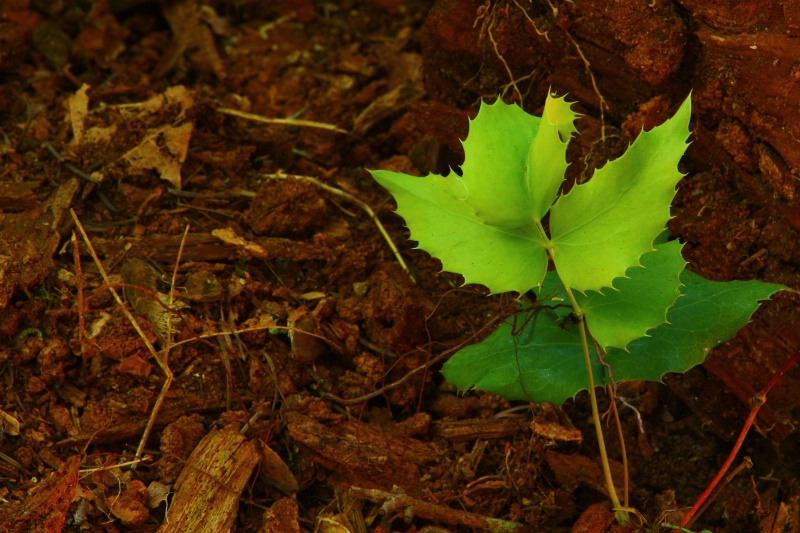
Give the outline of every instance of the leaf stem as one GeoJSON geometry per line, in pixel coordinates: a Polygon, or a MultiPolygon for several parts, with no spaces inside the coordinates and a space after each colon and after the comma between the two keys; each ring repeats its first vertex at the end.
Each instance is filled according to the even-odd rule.
{"type": "MultiPolygon", "coordinates": [[[[570,300],[574,314],[578,321],[581,341],[586,369],[592,414],[593,423],[597,434],[598,447],[607,490],[617,517],[618,522],[623,525],[629,524],[630,520],[628,512],[621,504],[614,485],[604,439],[595,388],[595,384],[585,325],[584,314],[575,297],[570,287],[564,284],[564,288],[570,300]]],[[[545,243],[549,259],[555,264],[553,243],[547,235],[540,221],[536,220],[535,225],[540,232],[545,243]]],[[[627,503],[627,486],[626,488],[626,505],[627,503]]]]}
{"type": "Polygon", "coordinates": [[[630,522],[628,512],[622,507],[614,485],[604,439],[596,394],[591,357],[590,357],[583,311],[578,304],[571,289],[565,285],[564,287],[573,307],[573,312],[578,321],[579,329],[587,375],[593,423],[597,434],[598,447],[607,490],[619,522],[624,525],[630,522]]]}

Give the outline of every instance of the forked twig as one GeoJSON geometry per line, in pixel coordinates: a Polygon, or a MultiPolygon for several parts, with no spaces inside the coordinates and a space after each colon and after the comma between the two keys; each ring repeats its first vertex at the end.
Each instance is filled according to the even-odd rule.
{"type": "Polygon", "coordinates": [[[608,108],[606,100],[600,91],[594,74],[591,69],[591,64],[576,41],[568,31],[565,28],[563,31],[574,47],[584,64],[586,71],[590,78],[593,89],[599,100],[599,109],[601,125],[601,141],[605,141],[606,137],[605,130],[605,112],[608,108]]]}
{"type": "MultiPolygon", "coordinates": [[[[605,112],[608,108],[607,102],[599,89],[597,81],[591,69],[591,65],[588,59],[583,52],[577,41],[567,29],[562,26],[562,30],[575,49],[584,64],[587,73],[590,79],[593,89],[599,100],[599,109],[601,125],[601,141],[605,141],[606,137],[605,132],[605,112]]],[[[558,8],[549,0],[548,1],[554,20],[558,18],[558,8]]]]}
{"type": "MultiPolygon", "coordinates": [[[[699,514],[705,503],[725,475],[732,464],[753,424],[761,407],[765,404],[767,395],[785,373],[800,360],[800,351],[798,351],[786,364],[772,376],[766,386],[751,399],[751,410],[731,451],[719,471],[689,511],[680,522],[679,527],[689,527],[699,514]]],[[[679,532],[674,529],[673,533],[679,532]]]]}
{"type": "MultiPolygon", "coordinates": [[[[85,230],[73,209],[70,209],[70,213],[107,287],[122,310],[123,314],[128,320],[142,339],[151,355],[164,373],[165,379],[158,397],[155,402],[135,455],[136,459],[141,458],[144,448],[166,395],[174,379],[174,376],[168,365],[168,354],[170,349],[171,333],[171,326],[168,325],[167,345],[163,351],[163,358],[149,340],[113,286],[85,230]]],[[[187,226],[179,253],[180,257],[188,230],[187,226]]],[[[170,289],[170,309],[173,302],[173,290],[170,289]]],[[[168,323],[171,323],[171,316],[168,316],[168,323]]],[[[135,469],[136,463],[131,467],[135,469]]]]}
{"type": "Polygon", "coordinates": [[[523,97],[518,87],[512,71],[504,57],[499,50],[497,43],[492,32],[492,28],[495,20],[494,10],[493,8],[491,17],[492,17],[491,21],[487,27],[487,33],[496,55],[504,67],[509,77],[511,86],[513,87],[520,100],[520,106],[523,107],[523,97]]]}
{"type": "MultiPolygon", "coordinates": [[[[145,446],[173,380],[174,376],[168,365],[169,353],[172,348],[172,311],[174,303],[174,291],[178,268],[190,226],[187,225],[179,248],[172,279],[169,294],[169,306],[167,312],[167,327],[166,344],[162,351],[163,359],[158,357],[159,364],[165,373],[165,380],[153,406],[152,410],[135,455],[137,459],[141,457],[145,446]]],[[[131,469],[135,469],[135,464],[131,469]]]]}

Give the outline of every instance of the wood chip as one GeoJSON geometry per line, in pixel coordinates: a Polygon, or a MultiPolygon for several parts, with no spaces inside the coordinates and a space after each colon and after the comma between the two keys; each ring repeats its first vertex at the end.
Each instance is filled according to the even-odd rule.
{"type": "Polygon", "coordinates": [[[535,421],[531,423],[531,428],[535,434],[550,440],[560,442],[582,442],[582,434],[580,430],[573,428],[569,428],[553,422],[543,421],[535,421]]]}
{"type": "Polygon", "coordinates": [[[453,421],[435,421],[431,423],[432,434],[450,441],[465,441],[479,439],[485,440],[506,438],[517,433],[526,427],[527,421],[520,419],[468,419],[453,421]]]}
{"type": "Polygon", "coordinates": [[[167,518],[159,529],[159,533],[183,533],[216,531],[220,532],[231,531],[235,523],[242,492],[261,457],[258,442],[247,439],[232,427],[207,434],[193,452],[175,484],[175,496],[167,518]]]}

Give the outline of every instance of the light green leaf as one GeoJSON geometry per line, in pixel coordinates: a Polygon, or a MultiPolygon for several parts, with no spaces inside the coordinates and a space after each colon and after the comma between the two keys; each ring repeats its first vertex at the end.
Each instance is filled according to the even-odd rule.
{"type": "MultiPolygon", "coordinates": [[[[447,380],[464,390],[472,387],[498,394],[509,400],[547,401],[559,404],[588,387],[581,345],[575,324],[568,317],[570,310],[566,308],[540,309],[522,329],[523,315],[516,317],[522,331],[512,336],[512,322],[507,322],[480,344],[470,346],[458,352],[444,365],[443,372],[447,380]]],[[[630,343],[628,352],[613,347],[605,356],[616,382],[635,380],[660,381],[666,372],[684,372],[703,362],[713,347],[735,335],[758,307],[758,302],[787,287],[758,281],[712,282],[684,269],[681,277],[683,294],[667,314],[668,321],[641,338],[630,343]]],[[[544,282],[539,304],[556,305],[568,302],[554,272],[549,272],[544,282]]],[[[599,363],[597,356],[592,355],[595,384],[605,384],[605,370],[599,363]]]]}
{"type": "Polygon", "coordinates": [[[452,178],[433,175],[422,178],[386,171],[372,171],[373,177],[391,192],[397,203],[397,213],[404,218],[411,232],[411,238],[419,242],[419,247],[442,261],[445,270],[462,274],[467,282],[486,285],[493,293],[515,291],[522,293],[539,284],[547,270],[547,259],[544,242],[534,226],[506,229],[486,224],[475,215],[471,206],[464,201],[460,182],[452,178]]]}
{"type": "Polygon", "coordinates": [[[675,193],[675,186],[682,176],[676,167],[686,148],[691,105],[688,97],[674,117],[649,132],[643,132],[621,157],[598,169],[590,181],[577,185],[567,194],[559,198],[551,210],[550,224],[554,249],[554,261],[561,278],[567,286],[582,292],[611,287],[613,279],[624,276],[628,268],[638,265],[641,255],[653,249],[652,242],[663,230],[670,216],[670,205],[675,193]]]}
{"type": "Polygon", "coordinates": [[[679,297],[680,275],[686,264],[681,254],[682,245],[677,241],[656,245],[656,250],[642,255],[642,266],[630,268],[627,272],[627,278],[619,278],[614,281],[614,289],[605,289],[601,292],[587,291],[586,295],[575,294],[577,302],[584,313],[587,325],[594,339],[604,348],[614,347],[625,349],[629,342],[644,336],[647,331],[665,322],[668,309],[672,306],[679,297]]]}
{"type": "Polygon", "coordinates": [[[540,118],[528,114],[515,104],[506,104],[499,99],[493,104],[482,104],[478,114],[470,123],[468,136],[463,142],[465,160],[462,166],[462,177],[453,177],[462,182],[466,193],[465,199],[475,211],[476,216],[485,223],[506,228],[514,228],[526,225],[532,221],[531,194],[526,181],[526,165],[531,143],[540,125],[540,118]]]}
{"type": "Polygon", "coordinates": [[[566,168],[565,154],[568,142],[575,130],[573,122],[576,117],[565,100],[548,97],[545,107],[545,120],[529,115],[517,106],[498,101],[490,105],[483,104],[476,118],[471,121],[469,135],[463,143],[465,152],[462,176],[443,177],[432,175],[422,179],[386,171],[372,171],[374,178],[391,192],[398,204],[398,213],[403,217],[419,247],[442,261],[445,270],[463,274],[467,283],[485,284],[493,293],[513,291],[524,292],[539,284],[545,275],[547,264],[545,235],[539,223],[557,194],[566,168]]]}
{"type": "Polygon", "coordinates": [[[530,153],[527,169],[527,185],[531,192],[532,206],[530,215],[539,222],[549,210],[558,193],[567,169],[566,152],[569,141],[576,131],[574,121],[577,115],[571,109],[572,104],[565,101],[565,97],[555,98],[548,95],[538,130],[530,146],[530,153]]]}

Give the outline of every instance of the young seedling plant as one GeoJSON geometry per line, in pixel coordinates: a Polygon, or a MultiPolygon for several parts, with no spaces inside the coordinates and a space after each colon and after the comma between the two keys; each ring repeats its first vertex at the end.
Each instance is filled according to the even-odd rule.
{"type": "Polygon", "coordinates": [[[686,269],[680,242],[669,239],[666,228],[677,183],[682,177],[677,166],[688,145],[691,102],[688,97],[670,120],[640,135],[622,156],[595,171],[592,179],[561,194],[567,164],[566,155],[577,115],[565,98],[548,95],[541,117],[532,116],[513,103],[482,104],[463,143],[465,158],[460,175],[416,177],[383,170],[371,171],[374,178],[392,194],[413,238],[421,248],[442,261],[444,270],[462,274],[466,283],[483,284],[493,293],[517,292],[520,296],[533,289],[537,299],[534,305],[519,301],[519,307],[532,313],[524,321],[509,319],[482,342],[460,350],[443,367],[444,378],[462,390],[474,388],[495,393],[507,399],[559,404],[583,390],[588,390],[607,490],[620,520],[627,521],[627,515],[616,494],[605,450],[595,388],[632,380],[660,381],[666,372],[685,372],[703,361],[714,346],[734,336],[763,301],[786,286],[758,281],[712,282],[686,269]]]}

